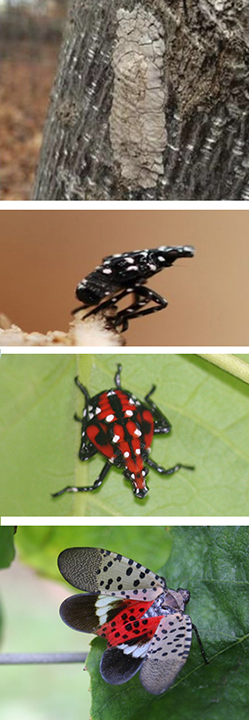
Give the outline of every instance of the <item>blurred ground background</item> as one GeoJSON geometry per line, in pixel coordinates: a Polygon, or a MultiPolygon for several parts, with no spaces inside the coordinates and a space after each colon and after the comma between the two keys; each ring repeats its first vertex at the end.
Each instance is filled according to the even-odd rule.
{"type": "MultiPolygon", "coordinates": [[[[62,584],[37,576],[32,568],[25,567],[17,558],[7,570],[1,570],[1,600],[4,619],[4,636],[0,652],[88,652],[90,636],[75,632],[65,633],[65,626],[60,619],[58,609],[62,601],[71,594],[70,587],[66,588],[62,584]]],[[[89,716],[91,698],[89,690],[90,681],[88,672],[84,671],[81,664],[63,665],[42,665],[2,666],[0,680],[0,710],[1,720],[70,720],[82,716],[86,720],[89,716]]]]}
{"type": "Polygon", "coordinates": [[[1,64],[2,68],[0,92],[1,107],[0,112],[1,147],[1,183],[0,200],[30,200],[41,144],[44,124],[46,117],[51,89],[56,71],[57,63],[68,0],[0,0],[1,40],[1,64]]]}

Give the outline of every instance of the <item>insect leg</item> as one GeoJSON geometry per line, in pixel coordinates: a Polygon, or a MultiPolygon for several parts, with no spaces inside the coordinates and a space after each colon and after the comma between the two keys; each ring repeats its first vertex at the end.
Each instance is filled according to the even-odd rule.
{"type": "Polygon", "coordinates": [[[93,484],[94,485],[88,486],[79,486],[81,487],[73,486],[67,486],[61,490],[57,492],[52,494],[52,497],[57,497],[67,492],[86,492],[93,491],[99,487],[102,483],[112,466],[111,462],[107,461],[102,469],[101,473],[100,474],[93,484]]]}
{"type": "Polygon", "coordinates": [[[157,471],[158,473],[166,475],[171,475],[183,468],[186,469],[191,470],[195,470],[194,466],[188,466],[181,463],[178,463],[174,466],[172,468],[166,469],[156,463],[150,458],[149,458],[144,462],[157,471]]]}
{"type": "Polygon", "coordinates": [[[147,402],[151,409],[154,420],[154,434],[159,433],[165,433],[165,434],[170,432],[172,428],[171,424],[165,415],[161,411],[158,407],[150,398],[151,394],[155,391],[156,387],[154,384],[151,389],[145,397],[145,401],[147,402]]]}
{"type": "MultiPolygon", "coordinates": [[[[89,311],[85,316],[84,314],[84,320],[88,317],[92,315],[95,315],[109,307],[113,305],[116,305],[116,303],[130,293],[133,292],[133,288],[125,288],[124,290],[117,294],[116,294],[112,297],[110,297],[105,301],[101,303],[94,308],[89,311]]],[[[79,307],[78,310],[80,310],[84,309],[84,305],[83,307],[79,307]]]]}
{"type": "Polygon", "coordinates": [[[198,631],[196,625],[192,623],[192,627],[195,633],[200,649],[203,659],[206,664],[208,664],[208,660],[206,656],[206,655],[201,639],[198,631]]]}
{"type": "Polygon", "coordinates": [[[133,288],[135,295],[135,301],[131,305],[117,313],[115,320],[115,326],[118,326],[120,324],[125,323],[125,330],[128,326],[128,322],[130,319],[154,313],[166,307],[168,303],[165,299],[154,291],[149,288],[140,285],[133,288]],[[152,301],[156,303],[155,307],[144,309],[140,309],[145,305],[152,301]]]}
{"type": "Polygon", "coordinates": [[[87,404],[90,398],[89,394],[86,387],[82,385],[80,381],[79,380],[78,376],[75,377],[75,382],[76,384],[84,395],[86,399],[86,404],[87,404]]]}

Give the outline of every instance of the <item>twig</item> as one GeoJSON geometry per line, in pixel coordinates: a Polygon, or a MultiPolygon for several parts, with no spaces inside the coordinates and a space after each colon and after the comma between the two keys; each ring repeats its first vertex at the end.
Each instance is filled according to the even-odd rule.
{"type": "Polygon", "coordinates": [[[84,663],[87,657],[87,653],[2,653],[0,656],[0,665],[8,665],[31,664],[48,664],[71,663],[84,663]]]}
{"type": "Polygon", "coordinates": [[[249,384],[249,363],[248,363],[232,354],[221,354],[198,354],[198,356],[212,363],[217,366],[221,369],[229,373],[243,381],[249,384]]]}

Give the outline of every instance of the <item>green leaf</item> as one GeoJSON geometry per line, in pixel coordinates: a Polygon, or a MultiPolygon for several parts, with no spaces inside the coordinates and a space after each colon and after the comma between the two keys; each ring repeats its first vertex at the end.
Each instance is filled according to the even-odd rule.
{"type": "Polygon", "coordinates": [[[13,538],[14,539],[14,527],[0,527],[0,569],[9,567],[14,557],[15,554],[13,538]]]}
{"type": "MultiPolygon", "coordinates": [[[[190,590],[191,598],[187,611],[198,628],[209,662],[208,666],[204,664],[197,641],[194,635],[189,659],[170,690],[159,697],[151,695],[141,687],[137,674],[130,682],[120,686],[111,686],[103,681],[99,672],[99,663],[106,643],[97,637],[92,643],[92,649],[87,661],[87,667],[91,675],[92,699],[92,720],[139,720],[144,716],[148,720],[181,720],[198,720],[202,717],[212,720],[225,720],[236,715],[236,720],[246,720],[248,713],[249,692],[248,685],[249,661],[249,595],[248,591],[249,573],[249,558],[248,553],[249,531],[248,527],[183,527],[170,530],[172,542],[172,553],[164,569],[168,587],[184,587],[190,590]]],[[[153,564],[151,570],[162,571],[153,564]]]]}
{"type": "MultiPolygon", "coordinates": [[[[14,534],[14,527],[0,527],[0,568],[3,569],[9,567],[15,555],[14,544],[13,540],[14,534]]],[[[2,606],[0,603],[0,640],[2,640],[3,628],[4,620],[2,606]]]]}
{"type": "MultiPolygon", "coordinates": [[[[2,355],[0,368],[1,424],[1,446],[0,457],[1,475],[0,506],[2,515],[61,515],[60,503],[53,502],[50,494],[62,484],[73,484],[77,452],[75,427],[72,419],[75,407],[75,391],[73,379],[76,374],[77,356],[72,355],[32,355],[2,355]]],[[[68,495],[68,509],[72,509],[70,497],[68,495]]]]}
{"type": "MultiPolygon", "coordinates": [[[[249,474],[249,420],[248,385],[195,355],[136,354],[101,355],[4,355],[1,360],[0,377],[2,447],[0,455],[1,471],[0,506],[2,515],[34,515],[135,516],[139,517],[167,515],[176,516],[245,515],[249,510],[248,490],[249,474]],[[155,436],[152,445],[152,458],[167,468],[178,462],[196,466],[194,472],[183,469],[171,477],[164,477],[153,470],[149,471],[148,482],[150,491],[144,500],[139,500],[133,495],[129,481],[125,480],[120,470],[113,468],[101,487],[92,493],[71,493],[52,500],[51,494],[67,485],[90,485],[97,477],[103,466],[103,459],[99,454],[86,463],[79,461],[80,427],[73,419],[74,412],[82,413],[85,400],[73,382],[77,373],[92,395],[112,386],[117,363],[122,362],[122,385],[142,399],[154,383],[158,386],[153,398],[174,427],[169,436],[155,436]]],[[[248,356],[244,354],[243,359],[248,362],[248,356]]]]}

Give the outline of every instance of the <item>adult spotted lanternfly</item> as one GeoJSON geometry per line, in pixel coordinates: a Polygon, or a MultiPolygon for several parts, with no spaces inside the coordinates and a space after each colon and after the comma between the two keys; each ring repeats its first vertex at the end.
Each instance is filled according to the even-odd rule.
{"type": "Polygon", "coordinates": [[[195,631],[205,662],[207,662],[197,629],[185,611],[185,607],[191,597],[188,590],[180,588],[176,591],[167,588],[165,580],[138,563],[119,554],[106,550],[86,547],[65,549],[59,556],[58,562],[59,569],[64,578],[76,588],[85,591],[90,594],[72,596],[64,601],[59,609],[62,620],[75,630],[96,634],[108,640],[108,646],[101,659],[100,672],[103,679],[113,685],[123,684],[129,680],[140,670],[140,682],[152,694],[158,695],[166,691],[171,685],[187,660],[191,645],[192,627],[195,631]]]}
{"type": "Polygon", "coordinates": [[[76,383],[85,397],[85,406],[82,419],[75,415],[75,419],[82,424],[81,442],[79,456],[82,461],[88,460],[98,452],[108,458],[99,476],[92,485],[76,487],[69,485],[51,496],[56,497],[66,492],[79,492],[93,491],[99,487],[113,465],[119,468],[124,468],[123,473],[124,477],[131,481],[134,494],[137,498],[141,499],[145,497],[148,491],[145,480],[148,470],[144,464],[154,469],[160,474],[169,476],[182,468],[194,471],[194,466],[189,466],[178,463],[169,469],[165,469],[149,458],[150,448],[154,434],[169,433],[172,425],[150,398],[156,388],[154,384],[142,403],[131,393],[121,388],[121,365],[118,365],[115,381],[116,387],[109,390],[105,390],[91,398],[86,388],[75,378],[76,383]]]}
{"type": "Polygon", "coordinates": [[[190,246],[162,246],[158,248],[112,255],[104,258],[101,265],[97,266],[90,274],[77,285],[76,292],[76,297],[83,303],[83,307],[76,308],[73,313],[93,305],[97,306],[86,314],[83,319],[101,312],[105,315],[108,311],[107,323],[112,327],[119,328],[121,332],[127,330],[130,319],[156,312],[167,306],[167,301],[153,290],[144,286],[148,278],[159,272],[166,267],[170,267],[180,257],[194,257],[194,248],[190,246]],[[117,310],[117,304],[122,298],[131,293],[135,294],[131,305],[111,316],[109,310],[117,310]],[[155,307],[141,309],[150,302],[155,302],[155,307]],[[101,302],[105,296],[107,299],[101,302]]]}

